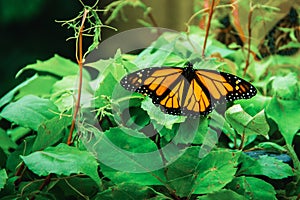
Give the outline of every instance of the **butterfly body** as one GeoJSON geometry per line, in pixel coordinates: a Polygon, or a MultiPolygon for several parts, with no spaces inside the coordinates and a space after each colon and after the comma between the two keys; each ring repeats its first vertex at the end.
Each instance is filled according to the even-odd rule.
{"type": "Polygon", "coordinates": [[[126,89],[135,92],[141,93],[150,96],[154,104],[158,104],[163,111],[168,114],[189,116],[193,117],[201,115],[208,115],[216,105],[239,99],[245,99],[250,98],[256,94],[256,88],[246,81],[234,75],[214,70],[200,69],[194,69],[192,65],[188,63],[187,67],[182,68],[178,67],[157,67],[141,69],[122,78],[121,85],[126,89]]]}

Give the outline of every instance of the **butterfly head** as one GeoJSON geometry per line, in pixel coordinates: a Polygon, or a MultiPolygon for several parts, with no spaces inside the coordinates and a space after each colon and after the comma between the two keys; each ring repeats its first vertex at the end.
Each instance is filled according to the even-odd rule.
{"type": "Polygon", "coordinates": [[[190,62],[188,62],[185,64],[187,68],[193,68],[193,64],[190,62]]]}

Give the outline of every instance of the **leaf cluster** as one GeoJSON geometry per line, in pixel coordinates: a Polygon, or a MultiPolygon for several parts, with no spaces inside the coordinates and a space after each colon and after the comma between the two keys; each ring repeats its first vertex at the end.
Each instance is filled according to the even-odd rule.
{"type": "Polygon", "coordinates": [[[27,70],[34,71],[34,75],[13,89],[0,99],[1,112],[0,145],[0,199],[21,199],[33,197],[43,199],[266,199],[295,198],[300,191],[300,171],[299,156],[293,146],[299,145],[299,102],[299,75],[295,69],[299,68],[300,59],[276,55],[258,62],[252,62],[244,78],[253,82],[260,93],[250,100],[240,100],[227,105],[226,111],[222,113],[222,106],[208,116],[195,119],[164,114],[159,108],[152,104],[151,99],[140,94],[130,93],[120,86],[119,81],[124,75],[141,67],[164,66],[183,66],[188,61],[193,62],[196,68],[214,69],[229,72],[242,76],[245,64],[244,53],[241,49],[231,50],[213,38],[209,38],[206,51],[209,56],[217,52],[220,56],[204,60],[200,59],[203,30],[192,26],[189,33],[164,33],[150,46],[137,55],[127,55],[118,50],[113,58],[87,64],[99,73],[92,79],[86,67],[83,74],[83,80],[81,109],[72,146],[65,145],[72,118],[72,110],[77,90],[77,78],[78,68],[76,64],[57,55],[52,58],[29,65],[22,69],[17,76],[27,70]],[[50,174],[50,182],[44,190],[39,190],[40,186],[50,174]],[[290,66],[281,71],[280,65],[290,66]]]}

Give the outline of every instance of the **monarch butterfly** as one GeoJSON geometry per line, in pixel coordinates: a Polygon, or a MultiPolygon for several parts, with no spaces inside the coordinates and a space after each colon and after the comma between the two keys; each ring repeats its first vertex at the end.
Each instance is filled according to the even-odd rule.
{"type": "Polygon", "coordinates": [[[216,105],[224,103],[228,101],[233,101],[239,99],[247,99],[253,97],[257,92],[254,86],[248,82],[234,75],[214,70],[200,69],[194,69],[192,64],[188,63],[186,67],[182,68],[178,67],[159,67],[147,68],[136,71],[122,78],[120,82],[125,89],[147,95],[151,97],[154,104],[160,105],[161,110],[169,114],[176,115],[180,115],[192,117],[196,117],[200,115],[208,115],[216,105]]]}

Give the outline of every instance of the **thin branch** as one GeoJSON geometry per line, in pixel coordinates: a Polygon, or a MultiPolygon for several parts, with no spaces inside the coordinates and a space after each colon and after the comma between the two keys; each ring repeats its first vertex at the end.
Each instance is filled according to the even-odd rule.
{"type": "Polygon", "coordinates": [[[82,87],[82,83],[83,59],[83,52],[82,48],[83,48],[82,36],[84,28],[84,24],[86,19],[87,13],[90,11],[86,9],[85,8],[84,13],[82,18],[82,22],[80,27],[78,40],[75,42],[77,42],[76,49],[76,58],[79,68],[79,79],[78,90],[78,94],[75,106],[75,110],[74,110],[72,122],[68,138],[67,143],[69,145],[73,144],[72,143],[72,137],[75,126],[77,115],[79,111],[80,105],[81,95],[82,87]]]}
{"type": "Polygon", "coordinates": [[[202,52],[202,56],[204,59],[205,53],[205,52],[207,41],[210,28],[212,17],[214,10],[215,0],[212,0],[212,1],[209,13],[209,17],[207,25],[206,32],[205,36],[204,41],[202,52]]]}
{"type": "Polygon", "coordinates": [[[244,132],[243,132],[241,137],[241,141],[240,145],[238,149],[241,150],[243,149],[245,141],[245,136],[246,136],[244,132]]]}
{"type": "MultiPolygon", "coordinates": [[[[185,30],[188,34],[189,32],[189,27],[192,22],[196,17],[198,15],[206,12],[210,10],[210,8],[206,8],[204,9],[203,9],[199,11],[198,11],[192,15],[186,23],[185,26],[186,24],[186,30],[185,30]]],[[[227,4],[225,5],[221,5],[215,6],[215,8],[213,9],[224,8],[231,7],[233,10],[234,8],[231,4],[227,5],[227,4]]]]}
{"type": "Polygon", "coordinates": [[[149,18],[151,22],[154,27],[158,27],[158,25],[152,14],[149,12],[147,15],[149,18]]]}

